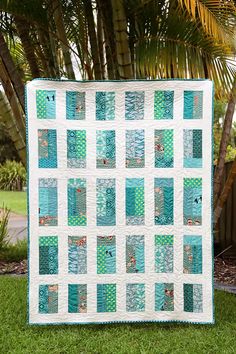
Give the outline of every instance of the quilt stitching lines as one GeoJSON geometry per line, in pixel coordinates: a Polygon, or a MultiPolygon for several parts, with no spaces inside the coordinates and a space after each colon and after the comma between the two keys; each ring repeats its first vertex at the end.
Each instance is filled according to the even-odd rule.
{"type": "Polygon", "coordinates": [[[76,315],[75,320],[82,323],[93,314],[97,323],[101,312],[105,315],[105,322],[118,319],[115,314],[125,310],[127,320],[146,319],[152,312],[154,321],[164,318],[175,320],[175,314],[182,312],[184,320],[192,321],[188,314],[193,314],[194,321],[210,318],[207,313],[210,301],[205,300],[209,289],[203,277],[206,265],[204,260],[206,241],[204,211],[210,200],[206,195],[206,183],[204,173],[207,163],[203,148],[205,134],[203,122],[206,118],[204,103],[206,92],[198,85],[175,89],[169,85],[152,86],[152,93],[139,83],[141,88],[128,86],[118,93],[116,85],[103,88],[102,82],[92,92],[82,86],[77,90],[70,91],[67,84],[63,92],[51,85],[38,85],[35,91],[35,114],[37,130],[37,149],[38,217],[37,267],[38,271],[38,313],[40,322],[48,313],[61,321],[61,302],[67,301],[67,314],[76,315]],[[65,104],[63,116],[58,120],[59,107],[62,93],[65,104]],[[179,128],[176,123],[176,106],[180,107],[179,101],[182,105],[179,128]],[[61,161],[61,149],[65,149],[66,162],[61,161]],[[62,277],[67,273],[68,278],[64,284],[62,277]],[[181,249],[181,258],[176,252],[181,249]],[[177,143],[182,145],[179,152],[177,143]],[[180,204],[181,210],[175,211],[180,204]],[[62,207],[62,195],[65,201],[62,207]],[[63,291],[66,295],[63,301],[63,291]]]}

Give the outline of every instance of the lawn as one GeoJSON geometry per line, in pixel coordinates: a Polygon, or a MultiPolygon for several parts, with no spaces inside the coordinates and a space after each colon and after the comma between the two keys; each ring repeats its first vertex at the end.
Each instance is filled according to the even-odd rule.
{"type": "Polygon", "coordinates": [[[219,291],[215,292],[216,315],[216,325],[211,325],[165,324],[151,323],[102,325],[64,326],[30,326],[26,324],[27,319],[26,310],[26,278],[3,276],[0,282],[0,353],[8,354],[29,354],[36,353],[44,354],[49,353],[53,354],[104,353],[130,353],[166,353],[183,354],[188,353],[193,354],[214,353],[236,353],[235,335],[236,331],[236,296],[219,291]]]}
{"type": "Polygon", "coordinates": [[[0,191],[0,208],[1,208],[3,204],[9,208],[12,212],[24,215],[28,214],[27,213],[27,201],[26,192],[20,192],[4,191],[0,191]]]}

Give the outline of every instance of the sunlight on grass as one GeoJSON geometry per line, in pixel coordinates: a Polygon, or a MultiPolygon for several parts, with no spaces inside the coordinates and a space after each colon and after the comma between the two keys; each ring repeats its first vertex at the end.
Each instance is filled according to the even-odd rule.
{"type": "Polygon", "coordinates": [[[12,212],[17,213],[22,215],[26,215],[27,213],[27,199],[26,192],[18,192],[4,191],[0,191],[0,208],[1,208],[3,204],[9,208],[12,212]]]}

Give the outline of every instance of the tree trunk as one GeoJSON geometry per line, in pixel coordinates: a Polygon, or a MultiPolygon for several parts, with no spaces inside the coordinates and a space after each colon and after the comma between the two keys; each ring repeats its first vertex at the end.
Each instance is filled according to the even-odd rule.
{"type": "Polygon", "coordinates": [[[20,104],[24,112],[25,107],[24,106],[24,85],[13,60],[11,56],[10,52],[6,43],[3,35],[1,31],[0,32],[0,56],[2,60],[4,66],[8,74],[8,76],[11,80],[12,85],[16,94],[20,104]]]}
{"type": "Polygon", "coordinates": [[[60,0],[53,0],[52,3],[53,11],[53,15],[58,35],[58,38],[60,42],[63,54],[64,62],[67,74],[69,79],[75,79],[75,76],[72,64],[68,41],[64,25],[63,16],[60,0]]]}
{"type": "Polygon", "coordinates": [[[56,59],[53,55],[53,51],[51,47],[51,37],[49,33],[48,28],[44,29],[46,30],[44,32],[38,25],[37,29],[39,41],[41,46],[43,50],[43,53],[46,59],[47,66],[47,70],[49,74],[49,77],[55,78],[56,77],[60,78],[60,74],[56,59]]]}
{"type": "Polygon", "coordinates": [[[222,178],[224,167],[225,160],[227,149],[227,145],[229,140],[232,124],[236,103],[236,78],[235,78],[232,89],[230,98],[228,103],[224,121],[222,134],[219,152],[219,156],[214,176],[214,207],[217,203],[217,202],[220,192],[222,182],[222,178]]]}
{"type": "Polygon", "coordinates": [[[222,192],[219,198],[218,198],[216,206],[214,212],[214,222],[216,225],[220,217],[222,210],[227,199],[230,191],[232,187],[234,180],[236,177],[236,158],[235,158],[226,181],[222,192]]]}
{"type": "Polygon", "coordinates": [[[128,27],[127,22],[123,0],[112,0],[113,18],[113,22],[115,34],[117,54],[117,58],[119,74],[121,79],[129,79],[134,78],[133,67],[132,68],[131,56],[128,37],[127,30],[128,27]]]}
{"type": "Polygon", "coordinates": [[[1,60],[0,61],[0,78],[4,91],[12,110],[14,117],[16,121],[17,128],[21,137],[22,141],[26,142],[25,127],[25,122],[24,113],[19,103],[19,101],[13,88],[11,80],[1,60]]]}
{"type": "Polygon", "coordinates": [[[95,25],[91,0],[85,0],[84,2],[85,14],[88,25],[88,32],[90,41],[91,53],[93,62],[94,70],[94,75],[96,80],[100,80],[102,79],[101,66],[99,54],[97,39],[97,37],[95,29],[95,25]]]}
{"type": "Polygon", "coordinates": [[[38,58],[40,65],[42,69],[42,76],[45,77],[50,77],[50,71],[48,67],[48,63],[47,63],[45,55],[39,42],[37,41],[35,44],[35,53],[38,58]]]}
{"type": "Polygon", "coordinates": [[[82,78],[85,79],[93,80],[94,79],[91,62],[91,56],[89,55],[88,44],[88,24],[87,24],[84,11],[85,11],[83,1],[81,0],[73,0],[73,4],[76,10],[78,25],[78,36],[75,37],[75,42],[78,54],[80,59],[82,70],[82,78]]]}
{"type": "Polygon", "coordinates": [[[115,79],[119,79],[118,65],[117,58],[117,53],[116,49],[115,36],[113,22],[113,16],[112,11],[111,0],[97,0],[98,8],[98,10],[102,17],[103,28],[104,32],[105,42],[105,47],[106,61],[107,67],[108,79],[112,80],[115,79]]]}
{"type": "Polygon", "coordinates": [[[29,35],[30,31],[30,26],[28,22],[16,16],[15,15],[15,20],[17,31],[19,35],[25,54],[30,67],[31,73],[33,78],[38,78],[41,76],[34,49],[34,47],[29,35]]]}
{"type": "Polygon", "coordinates": [[[104,53],[104,36],[103,31],[102,16],[99,10],[97,12],[97,32],[98,44],[100,60],[101,69],[102,79],[105,79],[105,70],[104,53]]]}
{"type": "Polygon", "coordinates": [[[9,135],[12,140],[21,160],[25,167],[26,165],[26,147],[25,142],[22,138],[22,135],[18,128],[15,118],[8,101],[6,97],[3,93],[4,92],[0,91],[0,118],[1,120],[5,125],[9,135]]]}

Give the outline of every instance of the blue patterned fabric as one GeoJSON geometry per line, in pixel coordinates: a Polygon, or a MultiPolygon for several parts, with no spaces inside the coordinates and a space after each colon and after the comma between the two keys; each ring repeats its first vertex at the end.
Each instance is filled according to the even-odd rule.
{"type": "Polygon", "coordinates": [[[111,226],[116,224],[116,210],[115,206],[116,200],[116,196],[115,179],[97,179],[97,226],[111,226]]]}
{"type": "Polygon", "coordinates": [[[41,168],[57,168],[57,133],[55,129],[39,129],[38,132],[38,157],[39,155],[38,163],[38,167],[41,168]]]}
{"type": "Polygon", "coordinates": [[[144,91],[134,91],[132,92],[125,92],[125,116],[126,120],[139,120],[144,119],[144,95],[145,95],[144,91]]]}
{"type": "Polygon", "coordinates": [[[85,93],[81,92],[67,91],[66,94],[66,118],[69,120],[84,120],[85,118],[85,93]]]}
{"type": "Polygon", "coordinates": [[[201,91],[184,91],[184,119],[202,119],[203,109],[203,92],[201,91]]]}

